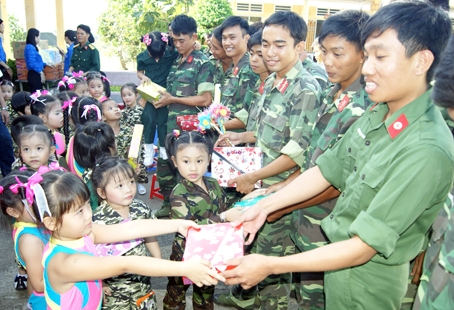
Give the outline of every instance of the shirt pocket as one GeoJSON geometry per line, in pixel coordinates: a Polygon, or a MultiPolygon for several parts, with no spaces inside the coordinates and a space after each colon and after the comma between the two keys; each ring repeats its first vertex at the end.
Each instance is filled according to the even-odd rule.
{"type": "Polygon", "coordinates": [[[175,82],[173,82],[172,88],[174,88],[175,92],[178,97],[183,97],[192,96],[196,95],[195,90],[195,80],[194,76],[190,76],[183,74],[179,74],[181,75],[178,75],[175,82]]]}
{"type": "Polygon", "coordinates": [[[384,174],[382,170],[372,164],[368,163],[364,167],[359,173],[358,177],[361,187],[363,188],[360,202],[362,206],[366,206],[370,203],[382,186],[382,182],[384,178],[384,174]]]}
{"type": "Polygon", "coordinates": [[[287,125],[288,123],[288,117],[285,115],[273,115],[267,114],[263,119],[263,123],[261,135],[261,142],[271,149],[277,152],[280,152],[283,146],[288,142],[290,135],[289,129],[287,125]]]}

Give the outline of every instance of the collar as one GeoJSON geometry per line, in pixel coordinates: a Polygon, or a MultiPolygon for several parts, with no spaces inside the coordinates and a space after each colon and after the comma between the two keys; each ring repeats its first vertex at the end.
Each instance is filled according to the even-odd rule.
{"type": "MultiPolygon", "coordinates": [[[[275,87],[282,94],[284,94],[287,88],[290,84],[300,73],[303,69],[302,63],[299,59],[296,64],[290,69],[284,77],[275,87]]],[[[273,85],[274,81],[276,77],[276,73],[272,73],[265,81],[265,84],[273,85]]]]}
{"type": "MultiPolygon", "coordinates": [[[[60,245],[68,248],[75,249],[79,249],[85,246],[85,237],[81,237],[81,238],[74,240],[69,241],[65,241],[51,237],[49,241],[49,243],[55,246],[60,245]]],[[[86,237],[89,238],[87,235],[86,237]]]]}
{"type": "Polygon", "coordinates": [[[237,76],[238,74],[244,66],[249,64],[249,54],[247,51],[239,61],[235,67],[233,63],[227,68],[226,72],[231,71],[231,73],[234,75],[232,76],[237,76]]]}
{"type": "MultiPolygon", "coordinates": [[[[193,50],[184,61],[183,63],[187,63],[191,64],[194,60],[194,58],[198,57],[198,51],[194,50],[193,50]]],[[[183,56],[182,57],[181,53],[177,59],[178,62],[180,62],[180,61],[183,56]]]]}
{"type": "Polygon", "coordinates": [[[37,224],[33,223],[23,222],[17,222],[17,221],[13,224],[14,228],[24,228],[28,227],[35,228],[37,227],[37,224]]]}
{"type": "MultiPolygon", "coordinates": [[[[342,111],[345,107],[350,101],[350,97],[352,93],[356,93],[360,92],[363,88],[362,80],[363,80],[362,76],[356,80],[351,83],[339,96],[334,102],[334,104],[339,111],[342,111]]],[[[335,84],[332,88],[326,96],[332,99],[340,89],[341,88],[340,84],[335,84]]]]}
{"type": "MultiPolygon", "coordinates": [[[[182,182],[181,182],[185,187],[188,192],[195,193],[198,191],[202,190],[201,187],[190,181],[187,181],[189,180],[183,178],[182,182]]],[[[211,187],[206,177],[204,175],[202,178],[204,182],[206,187],[207,187],[208,190],[208,192],[211,187]]],[[[204,189],[203,192],[205,192],[204,189]]]]}

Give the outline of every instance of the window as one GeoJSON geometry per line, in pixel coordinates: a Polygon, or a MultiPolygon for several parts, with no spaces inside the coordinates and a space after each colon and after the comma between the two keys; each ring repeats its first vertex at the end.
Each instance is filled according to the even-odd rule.
{"type": "Polygon", "coordinates": [[[252,24],[253,23],[262,21],[262,18],[257,16],[239,16],[244,19],[249,22],[248,23],[252,24]]]}
{"type": "Polygon", "coordinates": [[[291,6],[279,5],[275,5],[275,12],[284,11],[291,11],[291,6]]]}
{"type": "Polygon", "coordinates": [[[324,17],[326,15],[332,15],[336,13],[341,11],[340,9],[336,9],[322,8],[317,8],[317,16],[322,16],[324,17]]]}
{"type": "Polygon", "coordinates": [[[253,12],[257,12],[261,13],[263,9],[263,5],[261,4],[257,4],[241,3],[237,3],[237,8],[236,6],[237,11],[253,12]]]}

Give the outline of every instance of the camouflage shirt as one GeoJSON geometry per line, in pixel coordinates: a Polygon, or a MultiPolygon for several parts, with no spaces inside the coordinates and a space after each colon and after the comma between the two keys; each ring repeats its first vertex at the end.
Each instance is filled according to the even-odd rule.
{"type": "Polygon", "coordinates": [[[246,131],[253,131],[255,132],[257,128],[257,125],[254,119],[250,118],[249,119],[249,114],[251,114],[258,115],[260,111],[258,109],[258,104],[262,95],[263,95],[264,91],[265,82],[259,79],[256,84],[254,88],[255,90],[252,94],[251,106],[250,107],[249,112],[245,111],[244,109],[240,111],[236,114],[236,117],[241,121],[246,124],[246,131]]]}
{"type": "Polygon", "coordinates": [[[247,90],[253,88],[259,79],[259,75],[255,74],[250,66],[249,59],[249,53],[246,53],[239,61],[235,67],[233,63],[226,72],[226,78],[225,82],[221,88],[221,104],[225,105],[230,108],[231,112],[235,113],[244,108],[248,112],[251,102],[251,93],[247,90]]]}
{"type": "MultiPolygon", "coordinates": [[[[108,202],[104,200],[93,213],[93,222],[98,224],[107,225],[111,225],[118,224],[125,220],[125,219],[110,206],[108,202]]],[[[140,200],[136,199],[135,198],[129,206],[129,219],[133,221],[143,219],[155,219],[150,207],[140,200]]],[[[102,280],[110,286],[121,284],[122,285],[121,289],[127,289],[127,285],[139,281],[143,283],[149,283],[149,277],[127,273],[122,275],[102,280]]],[[[123,254],[123,256],[149,256],[149,253],[145,243],[142,243],[123,254]]]]}
{"type": "Polygon", "coordinates": [[[117,154],[117,156],[127,160],[128,158],[129,148],[130,146],[133,133],[133,128],[132,128],[128,126],[121,126],[120,134],[116,135],[115,135],[117,154]]]}
{"type": "Polygon", "coordinates": [[[321,88],[322,92],[330,85],[326,71],[320,66],[308,58],[307,58],[302,62],[303,68],[304,68],[316,79],[319,84],[321,88]]]}
{"type": "Polygon", "coordinates": [[[423,270],[417,296],[414,304],[413,309],[454,309],[454,205],[453,198],[454,190],[451,190],[442,209],[440,211],[432,227],[433,231],[426,253],[424,261],[423,270]]]}
{"type": "MultiPolygon", "coordinates": [[[[311,140],[312,131],[320,105],[320,97],[321,93],[319,83],[305,70],[299,60],[277,85],[273,86],[276,76],[275,72],[265,80],[264,93],[257,104],[257,114],[250,114],[251,120],[257,124],[257,129],[255,135],[257,139],[256,146],[261,147],[264,154],[263,165],[266,166],[282,155],[287,155],[296,162],[300,166],[304,163],[306,152],[311,140]]],[[[262,180],[264,185],[268,186],[287,179],[289,175],[293,173],[296,167],[274,176],[262,180]]]]}
{"type": "Polygon", "coordinates": [[[212,55],[209,59],[212,64],[213,64],[214,70],[214,78],[213,80],[214,84],[220,84],[222,88],[223,84],[224,85],[226,77],[226,73],[224,71],[223,64],[222,66],[222,61],[214,58],[212,55]]]}
{"type": "MultiPolygon", "coordinates": [[[[206,56],[199,51],[194,50],[190,54],[180,65],[182,59],[181,55],[174,61],[167,78],[167,90],[172,96],[181,97],[188,97],[200,95],[206,92],[214,93],[214,86],[213,82],[214,70],[213,66],[206,56]]],[[[184,105],[184,104],[173,103],[168,106],[169,112],[167,126],[167,133],[172,132],[173,129],[179,129],[176,122],[176,117],[182,115],[196,114],[200,111],[197,107],[184,105]]]]}
{"type": "Polygon", "coordinates": [[[135,124],[142,124],[141,121],[141,117],[143,110],[143,108],[138,104],[136,104],[135,107],[131,108],[127,106],[126,107],[123,111],[122,114],[123,114],[121,120],[121,127],[123,127],[127,126],[133,128],[135,124]]]}

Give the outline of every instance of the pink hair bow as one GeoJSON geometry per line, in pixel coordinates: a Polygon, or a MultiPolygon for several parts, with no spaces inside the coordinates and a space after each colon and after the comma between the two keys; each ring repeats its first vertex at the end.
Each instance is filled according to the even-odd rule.
{"type": "Polygon", "coordinates": [[[66,172],[66,169],[62,167],[56,162],[52,162],[48,165],[50,166],[43,166],[39,167],[38,171],[36,171],[40,174],[43,174],[48,172],[51,171],[59,170],[65,172],[66,172]]]}
{"type": "Polygon", "coordinates": [[[167,33],[161,32],[161,40],[164,42],[168,43],[168,37],[169,35],[167,33]]]}
{"type": "Polygon", "coordinates": [[[31,188],[34,184],[38,184],[43,180],[42,176],[38,173],[35,173],[29,178],[27,183],[22,183],[19,179],[18,177],[15,177],[17,184],[12,185],[11,184],[10,189],[14,194],[18,194],[20,186],[21,188],[22,186],[25,190],[25,196],[27,201],[30,205],[33,203],[34,199],[34,192],[32,188],[31,188]]]}
{"type": "Polygon", "coordinates": [[[38,98],[42,96],[48,95],[50,93],[46,90],[37,90],[37,91],[30,95],[30,97],[33,101],[34,102],[38,101],[39,102],[43,103],[45,106],[45,103],[44,102],[39,100],[38,98]]]}
{"type": "Polygon", "coordinates": [[[84,72],[82,71],[78,71],[80,72],[72,72],[73,77],[78,78],[82,78],[84,74],[84,72]]]}
{"type": "Polygon", "coordinates": [[[66,110],[64,109],[69,108],[68,113],[71,113],[71,110],[74,102],[76,101],[77,97],[72,97],[70,100],[64,101],[62,106],[62,110],[66,110]]]}
{"type": "Polygon", "coordinates": [[[4,189],[3,186],[0,186],[0,194],[2,194],[4,189]]]}
{"type": "Polygon", "coordinates": [[[83,118],[87,119],[87,113],[91,110],[95,110],[97,114],[97,120],[100,121],[101,121],[102,117],[101,116],[101,112],[97,105],[87,105],[85,106],[84,107],[84,111],[81,117],[85,117],[83,118]]]}
{"type": "Polygon", "coordinates": [[[106,80],[109,84],[110,86],[110,82],[108,78],[104,76],[102,76],[102,80],[105,82],[106,80]]]}
{"type": "Polygon", "coordinates": [[[149,36],[149,34],[146,34],[143,38],[143,43],[147,46],[149,46],[152,42],[152,40],[149,36]]]}

